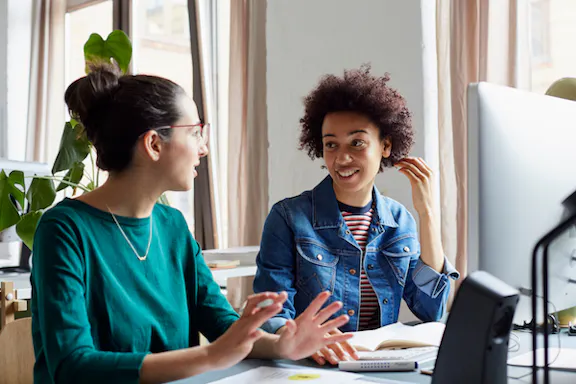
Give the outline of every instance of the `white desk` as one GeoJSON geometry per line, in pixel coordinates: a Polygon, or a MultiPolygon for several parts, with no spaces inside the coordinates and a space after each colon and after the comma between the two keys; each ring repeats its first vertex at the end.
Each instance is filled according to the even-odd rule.
{"type": "Polygon", "coordinates": [[[240,264],[238,267],[229,269],[212,270],[214,278],[219,285],[226,288],[228,285],[227,280],[231,278],[250,278],[254,276],[256,272],[256,257],[259,250],[259,246],[251,246],[249,247],[239,247],[233,248],[203,251],[203,256],[206,261],[223,260],[239,260],[240,264]]]}
{"type": "MultiPolygon", "coordinates": [[[[283,360],[277,361],[257,360],[254,359],[250,360],[245,360],[230,368],[222,370],[205,373],[194,377],[173,382],[175,384],[202,384],[214,382],[223,378],[235,375],[250,369],[262,366],[291,367],[309,367],[320,368],[309,360],[291,361],[283,360]]],[[[365,377],[377,380],[382,379],[394,380],[396,382],[401,382],[425,384],[431,383],[432,377],[415,372],[378,372],[362,373],[365,377]]],[[[508,366],[508,383],[513,384],[528,384],[532,383],[531,368],[517,367],[508,366]]],[[[576,383],[576,372],[572,372],[552,370],[550,376],[551,382],[555,384],[571,384],[576,383]]],[[[514,332],[519,336],[520,346],[519,351],[509,353],[509,358],[531,350],[531,335],[527,332],[514,332]]],[[[576,348],[576,336],[568,336],[564,330],[560,336],[562,347],[576,348]]],[[[558,346],[558,335],[552,335],[550,338],[551,346],[558,346]]],[[[425,363],[423,368],[428,368],[433,367],[434,362],[425,363]]],[[[323,367],[326,369],[338,369],[333,367],[323,367]]],[[[539,383],[543,381],[540,375],[539,375],[539,383]]],[[[239,381],[238,384],[244,384],[239,381]]]]}

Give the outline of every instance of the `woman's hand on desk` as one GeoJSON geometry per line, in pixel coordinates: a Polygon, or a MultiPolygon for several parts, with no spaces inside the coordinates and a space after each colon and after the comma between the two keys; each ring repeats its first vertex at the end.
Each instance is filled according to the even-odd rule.
{"type": "Polygon", "coordinates": [[[249,296],[244,310],[241,317],[221,336],[215,341],[207,346],[209,360],[213,369],[224,369],[233,366],[245,358],[252,350],[254,342],[261,338],[264,332],[258,328],[266,321],[281,311],[283,304],[287,298],[287,294],[284,292],[280,294],[270,292],[266,292],[249,296]],[[273,304],[263,308],[257,307],[257,304],[268,299],[274,300],[273,304]]]}
{"type": "MultiPolygon", "coordinates": [[[[346,341],[342,342],[336,343],[323,348],[312,355],[311,358],[318,364],[323,366],[327,362],[333,365],[337,365],[341,361],[358,360],[358,357],[356,349],[346,341]]],[[[337,335],[342,333],[338,328],[329,332],[329,335],[337,335]]]]}
{"type": "Polygon", "coordinates": [[[321,308],[330,296],[330,292],[323,292],[317,296],[303,313],[294,320],[289,320],[283,328],[280,337],[276,343],[276,353],[283,358],[293,360],[297,360],[311,356],[326,346],[335,345],[342,343],[351,338],[352,334],[343,334],[336,330],[349,321],[349,317],[345,315],[340,316],[332,320],[326,321],[343,306],[341,302],[335,302],[322,309],[321,308]]]}

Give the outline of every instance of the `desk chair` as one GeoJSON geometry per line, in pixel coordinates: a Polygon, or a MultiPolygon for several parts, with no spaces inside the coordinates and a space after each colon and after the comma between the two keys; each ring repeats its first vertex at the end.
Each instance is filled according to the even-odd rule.
{"type": "Polygon", "coordinates": [[[32,322],[30,317],[23,318],[15,320],[15,312],[23,312],[27,310],[27,302],[23,300],[18,300],[18,292],[14,288],[12,282],[0,282],[0,360],[1,384],[20,384],[33,383],[33,369],[35,357],[32,340],[31,324],[32,322]]]}

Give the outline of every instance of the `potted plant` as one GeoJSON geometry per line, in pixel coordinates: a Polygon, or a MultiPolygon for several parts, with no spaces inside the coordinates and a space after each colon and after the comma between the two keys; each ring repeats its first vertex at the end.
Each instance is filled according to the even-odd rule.
{"type": "MultiPolygon", "coordinates": [[[[6,174],[4,170],[0,170],[0,232],[14,228],[21,240],[32,250],[35,229],[44,211],[54,204],[57,193],[70,188],[73,194],[89,192],[99,186],[100,178],[100,173],[95,164],[94,148],[87,138],[84,128],[81,123],[72,119],[65,123],[60,142],[59,151],[52,167],[51,176],[34,176],[26,191],[24,180],[24,173],[16,170],[6,174]],[[24,210],[28,201],[28,210],[24,210]]],[[[88,74],[90,65],[103,61],[107,62],[114,61],[124,73],[127,73],[132,55],[132,45],[126,34],[120,30],[114,30],[105,40],[99,35],[95,33],[90,36],[84,46],[85,68],[88,74]]],[[[163,195],[161,202],[167,204],[167,199],[163,195]]]]}

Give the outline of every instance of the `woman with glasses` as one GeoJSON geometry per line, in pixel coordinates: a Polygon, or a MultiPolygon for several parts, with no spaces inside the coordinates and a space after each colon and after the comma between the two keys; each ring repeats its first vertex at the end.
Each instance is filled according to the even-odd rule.
{"type": "MultiPolygon", "coordinates": [[[[424,321],[438,321],[445,312],[450,289],[450,279],[456,279],[459,275],[444,256],[434,205],[431,168],[420,158],[407,157],[414,142],[411,116],[401,95],[388,86],[389,76],[373,76],[368,66],[359,69],[346,71],[343,77],[326,75],[304,100],[305,110],[301,123],[300,145],[312,159],[321,158],[329,174],[312,190],[276,203],[267,218],[257,259],[258,269],[254,282],[254,292],[286,291],[289,297],[280,313],[265,323],[263,328],[271,333],[282,334],[287,323],[301,314],[319,292],[327,290],[333,293],[331,300],[341,300],[344,305],[338,313],[350,315],[350,321],[339,329],[343,331],[358,331],[374,329],[397,321],[401,303],[404,299],[414,314],[424,321]],[[375,177],[387,167],[395,167],[411,182],[413,206],[419,217],[420,232],[412,215],[403,205],[381,194],[375,185],[375,177]]],[[[355,355],[354,349],[346,343],[336,343],[311,356],[318,364],[333,363],[355,355]]]]}
{"type": "Polygon", "coordinates": [[[164,78],[140,75],[121,75],[116,67],[101,65],[70,85],[64,96],[72,116],[82,123],[89,139],[96,149],[98,167],[110,173],[107,180],[100,188],[73,199],[66,198],[44,214],[36,231],[32,277],[32,329],[36,360],[34,369],[35,383],[155,383],[171,381],[232,366],[246,357],[299,359],[310,355],[323,346],[348,339],[349,335],[325,336],[329,332],[349,321],[346,315],[327,321],[342,305],[337,302],[321,308],[328,299],[329,293],[320,294],[296,322],[288,323],[282,336],[266,334],[258,328],[281,310],[287,294],[266,292],[250,297],[241,316],[234,312],[211,275],[181,213],[175,209],[155,203],[165,191],[185,191],[191,189],[201,157],[207,156],[208,125],[199,121],[197,108],[181,87],[164,78]],[[206,346],[199,346],[199,331],[212,343],[206,346]]]}

